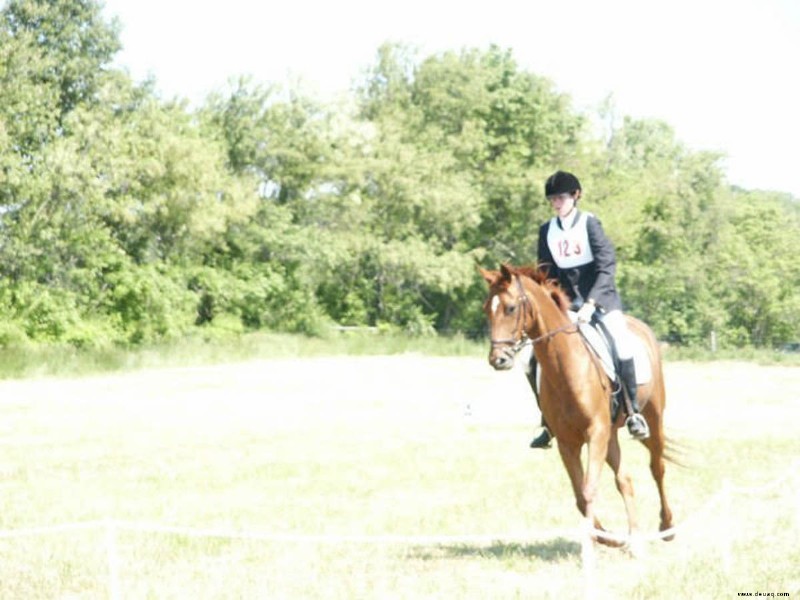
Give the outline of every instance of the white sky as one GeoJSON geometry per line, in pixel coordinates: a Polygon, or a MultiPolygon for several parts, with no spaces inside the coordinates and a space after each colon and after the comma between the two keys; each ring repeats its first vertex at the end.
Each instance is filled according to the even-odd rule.
{"type": "Polygon", "coordinates": [[[662,119],[674,128],[679,139],[693,149],[724,151],[729,182],[747,187],[789,191],[800,199],[800,76],[800,0],[497,0],[480,2],[465,0],[227,0],[223,2],[198,2],[191,0],[106,0],[106,15],[120,18],[123,49],[116,62],[138,80],[152,74],[162,95],[202,100],[209,91],[223,88],[230,77],[247,74],[263,84],[301,80],[307,89],[327,97],[343,91],[374,61],[379,44],[389,40],[418,46],[421,58],[435,52],[473,47],[484,49],[491,43],[511,50],[520,67],[551,79],[558,90],[570,95],[578,109],[592,109],[612,93],[619,114],[662,119]]]}

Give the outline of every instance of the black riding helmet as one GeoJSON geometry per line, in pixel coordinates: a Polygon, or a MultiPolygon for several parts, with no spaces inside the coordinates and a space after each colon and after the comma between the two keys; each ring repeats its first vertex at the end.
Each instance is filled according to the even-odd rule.
{"type": "Polygon", "coordinates": [[[545,187],[545,196],[548,197],[554,195],[565,193],[572,193],[582,189],[579,181],[576,176],[568,172],[562,171],[557,171],[546,180],[545,187]]]}

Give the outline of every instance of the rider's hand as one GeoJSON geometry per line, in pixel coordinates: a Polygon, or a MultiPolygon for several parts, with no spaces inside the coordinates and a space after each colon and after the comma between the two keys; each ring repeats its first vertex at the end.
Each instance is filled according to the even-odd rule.
{"type": "Polygon", "coordinates": [[[577,312],[577,319],[579,323],[589,323],[594,313],[596,308],[594,304],[590,302],[585,302],[577,312]]]}

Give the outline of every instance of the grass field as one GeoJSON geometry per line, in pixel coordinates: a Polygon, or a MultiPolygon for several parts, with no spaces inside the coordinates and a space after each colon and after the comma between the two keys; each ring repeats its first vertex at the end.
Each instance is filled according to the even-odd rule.
{"type": "MultiPolygon", "coordinates": [[[[435,357],[407,355],[253,360],[213,366],[154,369],[79,378],[0,381],[0,598],[107,598],[114,583],[109,576],[109,556],[115,557],[120,598],[583,598],[580,546],[570,535],[580,522],[557,451],[535,452],[526,448],[538,416],[521,372],[494,373],[482,357],[435,357]],[[103,526],[8,537],[27,528],[99,521],[117,519],[113,554],[103,526]],[[205,535],[150,530],[145,524],[189,528],[205,535]],[[241,531],[241,538],[213,534],[241,531]]],[[[796,475],[775,489],[765,485],[787,474],[800,455],[796,424],[800,415],[800,368],[728,362],[695,364],[670,361],[666,367],[668,432],[681,443],[686,467],[669,466],[667,481],[677,524],[687,523],[674,542],[647,544],[645,555],[637,560],[618,550],[597,548],[597,598],[735,598],[740,591],[800,594],[800,482],[796,475]],[[718,494],[726,482],[741,488],[725,509],[718,494]]],[[[626,439],[622,450],[633,464],[640,517],[647,533],[658,526],[657,496],[647,469],[645,449],[626,439]]],[[[606,526],[622,532],[626,519],[609,470],[605,472],[599,510],[606,526]]]]}

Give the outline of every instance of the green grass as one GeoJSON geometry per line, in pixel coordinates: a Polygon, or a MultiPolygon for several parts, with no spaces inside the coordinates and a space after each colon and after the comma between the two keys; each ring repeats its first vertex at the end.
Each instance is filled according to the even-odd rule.
{"type": "MultiPolygon", "coordinates": [[[[296,339],[275,336],[256,354],[277,351],[279,358],[238,363],[196,366],[90,378],[0,382],[0,531],[111,518],[126,522],[306,535],[488,536],[487,540],[383,543],[246,540],[120,530],[116,537],[122,598],[582,598],[580,545],[564,533],[578,526],[577,511],[556,451],[534,452],[526,448],[536,419],[518,373],[494,373],[485,363],[484,352],[462,359],[411,354],[399,344],[396,358],[371,355],[329,358],[331,346],[291,348],[296,339]],[[472,416],[464,416],[464,403],[472,402],[472,416]]],[[[800,451],[792,424],[797,418],[795,370],[739,364],[711,368],[683,365],[668,382],[675,437],[683,443],[689,468],[668,466],[668,487],[677,523],[692,523],[674,542],[648,544],[646,557],[635,561],[619,550],[597,548],[597,588],[599,598],[735,597],[741,591],[800,592],[796,479],[781,490],[766,490],[762,484],[784,474],[800,451]],[[752,490],[733,499],[728,516],[713,501],[726,481],[752,490]],[[698,410],[713,413],[703,436],[690,429],[698,410]],[[722,540],[733,525],[731,571],[724,569],[722,540]],[[740,432],[740,416],[758,407],[759,419],[740,432]],[[705,393],[725,388],[724,399],[705,393]]],[[[105,532],[101,528],[0,540],[0,598],[108,598],[109,570],[105,532]]],[[[641,523],[647,533],[658,529],[658,505],[644,450],[626,439],[622,450],[633,471],[641,523]]],[[[609,472],[604,472],[598,512],[611,530],[623,531],[626,518],[609,472]]],[[[189,354],[171,364],[202,364],[206,357],[189,354]]]]}
{"type": "Polygon", "coordinates": [[[381,332],[332,330],[327,336],[320,337],[275,333],[255,333],[225,337],[216,336],[209,338],[198,336],[140,348],[103,347],[99,348],[79,348],[69,345],[30,344],[0,348],[0,379],[52,376],[80,376],[108,372],[118,372],[145,368],[228,363],[257,358],[295,358],[342,355],[393,355],[405,353],[418,353],[435,356],[476,356],[487,352],[487,343],[468,339],[460,335],[432,337],[423,337],[381,332]]]}
{"type": "MultiPolygon", "coordinates": [[[[417,353],[432,356],[484,356],[488,351],[488,341],[469,339],[461,335],[443,336],[412,336],[394,332],[376,331],[341,331],[331,330],[323,337],[313,337],[291,334],[267,333],[198,335],[157,345],[137,348],[102,347],[98,348],[79,348],[69,345],[29,344],[0,348],[0,379],[52,376],[81,376],[107,372],[117,372],[156,367],[229,363],[258,358],[295,358],[344,355],[359,356],[417,353]]],[[[704,348],[671,346],[664,349],[665,361],[687,361],[703,362],[736,360],[768,365],[800,366],[800,353],[788,353],[775,350],[747,348],[722,350],[713,353],[704,348]]]]}
{"type": "Polygon", "coordinates": [[[690,347],[670,346],[662,350],[666,361],[689,361],[700,362],[723,361],[744,361],[764,365],[773,365],[800,366],[800,352],[786,352],[778,349],[758,348],[751,347],[719,349],[714,352],[704,347],[690,347]]]}

